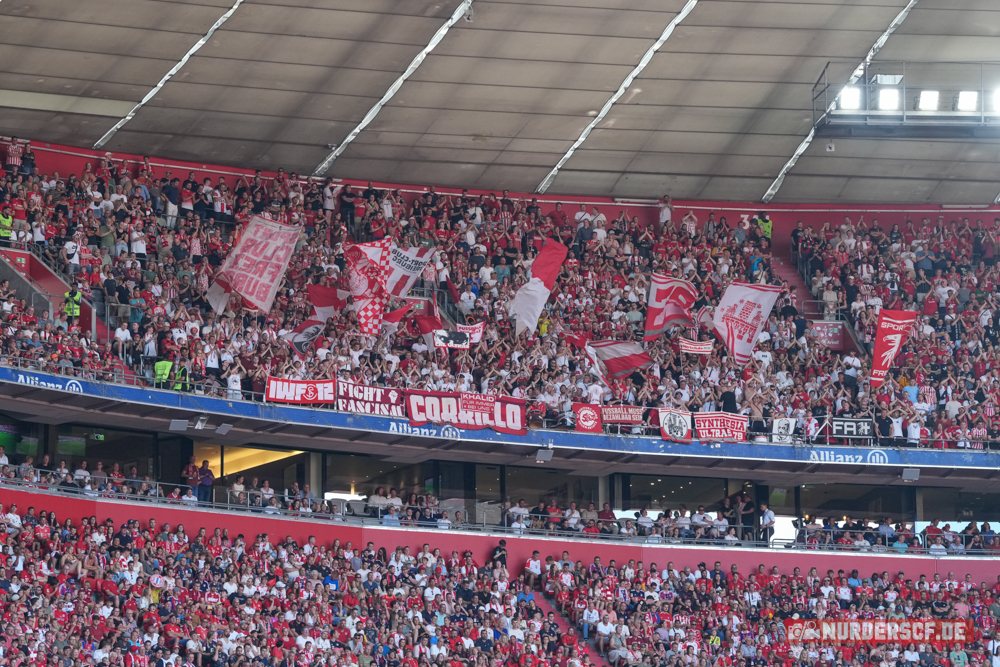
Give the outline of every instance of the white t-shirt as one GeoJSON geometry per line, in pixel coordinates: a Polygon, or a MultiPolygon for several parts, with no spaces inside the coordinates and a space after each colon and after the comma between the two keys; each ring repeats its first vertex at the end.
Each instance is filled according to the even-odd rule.
{"type": "Polygon", "coordinates": [[[135,253],[146,253],[146,239],[145,235],[142,231],[136,230],[130,234],[131,242],[131,250],[135,253]]]}
{"type": "Polygon", "coordinates": [[[131,340],[132,338],[130,330],[127,328],[117,328],[114,333],[115,339],[120,341],[127,342],[131,340]]]}

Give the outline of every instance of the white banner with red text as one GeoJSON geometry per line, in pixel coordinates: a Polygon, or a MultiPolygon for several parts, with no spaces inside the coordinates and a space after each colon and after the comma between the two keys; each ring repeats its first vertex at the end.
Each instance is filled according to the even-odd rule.
{"type": "Polygon", "coordinates": [[[346,412],[358,413],[381,416],[405,417],[405,392],[401,389],[376,386],[361,385],[338,380],[336,388],[336,409],[346,412]]]}

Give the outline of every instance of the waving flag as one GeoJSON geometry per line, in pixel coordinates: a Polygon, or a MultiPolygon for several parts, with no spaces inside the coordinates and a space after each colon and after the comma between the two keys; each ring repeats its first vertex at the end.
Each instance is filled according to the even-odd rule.
{"type": "Polygon", "coordinates": [[[386,290],[386,272],[391,240],[383,239],[372,243],[347,245],[344,252],[348,270],[348,281],[350,292],[354,298],[361,332],[370,335],[380,334],[385,305],[388,303],[389,296],[386,290]]]}
{"type": "Polygon", "coordinates": [[[313,319],[324,322],[331,318],[337,317],[341,311],[347,307],[347,299],[350,293],[346,291],[326,286],[309,284],[307,288],[309,298],[314,307],[313,319]]]}
{"type": "Polygon", "coordinates": [[[473,325],[462,325],[460,324],[456,325],[456,330],[468,334],[470,337],[470,343],[478,343],[481,341],[485,327],[485,322],[481,322],[473,325]]]}
{"type": "Polygon", "coordinates": [[[550,239],[546,243],[532,264],[530,281],[520,288],[515,296],[509,303],[510,316],[516,317],[516,336],[527,330],[530,336],[535,332],[539,318],[549,297],[568,254],[568,248],[560,243],[550,239]]]}
{"type": "Polygon", "coordinates": [[[432,248],[415,248],[403,249],[394,244],[390,248],[388,263],[388,272],[386,282],[386,288],[390,295],[403,297],[408,293],[427,265],[436,249],[432,248]]]}
{"type": "Polygon", "coordinates": [[[899,351],[908,338],[918,311],[906,311],[890,310],[882,308],[879,314],[872,365],[870,384],[873,388],[881,386],[887,373],[899,351]]]}
{"type": "Polygon", "coordinates": [[[682,337],[679,340],[679,345],[681,353],[704,355],[712,354],[713,346],[711,341],[700,342],[692,341],[682,337]]]}
{"type": "Polygon", "coordinates": [[[718,336],[727,346],[737,363],[742,367],[749,361],[759,335],[765,325],[782,287],[759,284],[738,283],[734,282],[725,291],[714,315],[714,327],[718,336]]]}
{"type": "Polygon", "coordinates": [[[255,215],[249,222],[243,234],[229,253],[206,294],[206,299],[217,313],[223,313],[233,292],[240,295],[249,307],[266,313],[270,311],[278,289],[301,232],[299,228],[281,224],[255,215]]]}
{"type": "Polygon", "coordinates": [[[619,378],[629,375],[635,371],[647,368],[653,364],[653,360],[640,344],[636,342],[606,340],[590,342],[586,346],[587,355],[593,360],[599,360],[607,370],[607,376],[613,378],[619,378]]]}
{"type": "Polygon", "coordinates": [[[415,316],[413,319],[416,324],[426,343],[429,348],[434,347],[434,331],[439,330],[443,328],[440,318],[435,316],[415,316]]]}
{"type": "Polygon", "coordinates": [[[388,333],[395,333],[398,329],[401,321],[411,309],[412,304],[408,303],[403,307],[385,314],[383,318],[383,328],[388,333]]]}
{"type": "Polygon", "coordinates": [[[644,337],[644,341],[653,340],[674,325],[690,326],[694,325],[690,310],[698,298],[697,288],[689,281],[653,273],[651,280],[644,337]]]}
{"type": "Polygon", "coordinates": [[[314,319],[310,319],[305,321],[293,330],[283,335],[282,338],[288,341],[293,351],[298,358],[305,358],[312,347],[324,331],[326,325],[325,321],[318,321],[314,319]]]}

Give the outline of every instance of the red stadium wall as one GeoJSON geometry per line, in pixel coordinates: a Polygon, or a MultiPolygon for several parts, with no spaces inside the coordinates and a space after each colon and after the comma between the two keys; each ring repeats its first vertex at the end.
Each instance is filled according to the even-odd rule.
{"type": "MultiPolygon", "coordinates": [[[[818,229],[825,222],[838,225],[846,215],[856,220],[860,214],[867,220],[877,219],[886,230],[894,223],[902,224],[908,218],[918,221],[925,216],[935,221],[940,214],[949,220],[965,217],[987,220],[1000,216],[1000,207],[962,209],[957,207],[942,208],[938,206],[891,206],[869,205],[861,206],[813,204],[773,204],[693,201],[687,202],[675,201],[675,216],[678,220],[689,210],[693,210],[703,220],[711,210],[719,217],[724,215],[731,225],[744,214],[752,214],[759,210],[767,210],[774,224],[772,235],[776,256],[787,256],[789,236],[799,220],[818,229]]],[[[80,174],[88,161],[94,168],[104,152],[55,144],[33,144],[40,172],[50,174],[55,171],[64,178],[72,174],[80,174]]],[[[582,203],[594,204],[613,211],[609,218],[617,215],[618,210],[625,210],[630,215],[638,215],[644,223],[656,222],[658,213],[656,206],[647,200],[568,196],[549,194],[537,198],[544,203],[566,202],[567,206],[582,203]]],[[[198,181],[207,176],[226,175],[231,182],[240,175],[254,176],[254,170],[235,167],[152,158],[152,163],[161,176],[165,170],[173,170],[174,176],[186,178],[188,171],[195,171],[198,181]]],[[[377,188],[399,189],[404,193],[414,194],[427,191],[427,187],[375,182],[377,188]]],[[[140,163],[143,156],[116,153],[113,157],[140,163]]],[[[344,183],[365,186],[367,181],[344,179],[344,183]]],[[[458,189],[438,188],[439,192],[446,194],[461,193],[458,189]]],[[[525,193],[511,193],[513,198],[524,197],[529,200],[535,195],[525,193]]],[[[499,191],[469,189],[475,195],[499,191]]],[[[650,192],[650,197],[655,198],[663,194],[650,192]]],[[[264,172],[265,176],[273,177],[274,172],[264,172]]]]}
{"type": "MultiPolygon", "coordinates": [[[[390,551],[396,547],[409,545],[415,554],[426,543],[448,555],[453,551],[472,550],[477,562],[483,563],[497,544],[498,536],[431,530],[367,527],[301,519],[273,518],[266,515],[219,512],[194,508],[174,507],[94,499],[82,496],[65,496],[4,489],[0,493],[0,502],[6,507],[15,502],[21,515],[30,507],[55,512],[60,521],[96,516],[100,523],[111,517],[117,527],[129,519],[137,519],[144,524],[153,517],[161,527],[165,522],[174,527],[182,523],[190,535],[203,526],[211,533],[216,527],[228,529],[231,537],[242,534],[251,541],[258,533],[267,533],[272,542],[290,536],[301,544],[314,534],[319,542],[329,544],[336,538],[362,547],[370,541],[390,551]]],[[[814,566],[822,575],[829,569],[859,570],[862,576],[888,571],[892,576],[902,570],[908,579],[940,573],[943,579],[950,571],[960,578],[971,573],[975,581],[993,584],[999,573],[994,559],[848,554],[794,551],[778,549],[768,551],[743,549],[613,543],[597,541],[591,543],[547,537],[505,536],[514,575],[520,572],[520,566],[537,548],[543,559],[550,555],[559,559],[563,550],[568,550],[573,558],[589,564],[596,555],[606,564],[613,559],[620,564],[631,559],[663,568],[671,561],[677,569],[689,565],[693,570],[702,561],[711,569],[716,560],[721,561],[725,570],[735,563],[743,573],[755,572],[760,563],[769,569],[776,565],[781,573],[789,574],[798,566],[804,575],[814,566]]]]}

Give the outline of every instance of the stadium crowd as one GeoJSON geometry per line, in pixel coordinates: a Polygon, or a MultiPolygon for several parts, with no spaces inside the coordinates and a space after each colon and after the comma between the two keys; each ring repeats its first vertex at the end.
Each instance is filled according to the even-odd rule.
{"type": "MultiPolygon", "coordinates": [[[[505,504],[497,525],[470,525],[462,508],[442,505],[435,496],[416,489],[410,492],[379,486],[353,506],[316,496],[308,484],[293,483],[282,489],[273,488],[268,479],[237,474],[218,481],[207,460],[199,465],[193,456],[180,474],[181,483],[166,483],[115,462],[79,460],[74,469],[63,459],[15,455],[13,462],[0,445],[0,483],[100,498],[110,498],[190,506],[216,506],[265,514],[286,514],[342,522],[350,518],[371,518],[383,525],[451,529],[498,529],[516,535],[540,535],[640,541],[651,544],[698,544],[736,547],[770,545],[776,516],[766,503],[758,507],[744,491],[710,506],[698,505],[693,511],[684,504],[662,511],[646,507],[634,512],[615,512],[608,502],[600,509],[590,502],[586,508],[573,502],[559,504],[555,499],[543,499],[530,508],[523,499],[505,504]]],[[[800,548],[881,553],[948,555],[977,555],[1000,554],[1000,538],[988,523],[969,522],[963,530],[953,530],[951,524],[935,519],[917,534],[912,523],[855,519],[813,516],[796,519],[794,540],[800,548]]]]}
{"type": "MultiPolygon", "coordinates": [[[[399,191],[354,188],[284,173],[235,179],[175,175],[149,163],[130,164],[108,155],[69,177],[44,172],[29,146],[15,140],[7,148],[8,174],[0,184],[0,243],[32,248],[75,283],[59,312],[38,312],[15,299],[9,285],[0,284],[4,315],[2,348],[4,361],[110,381],[152,369],[155,361],[169,361],[157,386],[237,398],[261,398],[268,375],[297,379],[343,378],[356,383],[465,392],[503,393],[527,399],[532,424],[573,426],[573,402],[618,403],[747,414],[751,433],[768,433],[772,417],[795,417],[797,434],[809,439],[822,438],[830,415],[873,417],[882,444],[984,449],[998,438],[994,256],[1000,221],[908,220],[887,230],[862,218],[815,230],[800,224],[792,235],[792,249],[826,315],[848,317],[869,350],[880,307],[919,309],[924,315],[887,381],[878,391],[869,388],[870,361],[863,355],[830,351],[801,310],[800,295],[772,271],[771,222],[765,211],[732,223],[722,216],[675,212],[669,196],[660,201],[658,221],[649,225],[626,213],[582,205],[575,211],[503,194],[444,196],[434,190],[408,201],[399,191]],[[305,285],[345,286],[344,242],[392,237],[400,246],[436,249],[417,288],[447,304],[459,318],[486,323],[482,342],[467,351],[428,349],[411,318],[392,334],[362,337],[352,305],[328,321],[324,335],[303,360],[295,357],[283,337],[312,314],[305,285]],[[676,329],[647,344],[654,365],[607,385],[601,381],[583,352],[565,341],[569,331],[588,339],[641,340],[649,276],[653,272],[688,278],[701,293],[694,309],[713,306],[733,279],[782,285],[783,289],[749,365],[741,369],[719,341],[710,356],[680,353],[678,335],[714,341],[706,327],[676,329]],[[237,297],[221,316],[211,310],[204,296],[229,248],[254,213],[301,227],[301,238],[271,313],[242,308],[237,297]],[[506,305],[527,278],[534,258],[549,237],[571,248],[535,337],[516,336],[506,305]],[[91,300],[114,332],[101,344],[78,320],[82,299],[91,300]]],[[[651,408],[636,432],[657,433],[658,413],[651,408]]]]}
{"type": "Polygon", "coordinates": [[[781,571],[765,564],[747,572],[734,565],[681,562],[683,551],[648,564],[630,559],[603,561],[578,541],[549,541],[523,563],[510,560],[503,539],[482,563],[472,551],[444,553],[430,539],[419,551],[392,543],[353,544],[337,538],[337,527],[317,527],[318,534],[299,544],[291,537],[234,534],[227,528],[186,527],[138,517],[120,525],[86,516],[56,516],[39,494],[36,507],[0,506],[0,535],[5,557],[0,576],[0,661],[11,666],[250,667],[580,667],[604,663],[617,667],[679,667],[777,665],[782,667],[996,665],[1000,660],[995,618],[1000,614],[1000,583],[928,573],[918,577],[848,568],[781,571]],[[973,619],[975,632],[968,643],[795,644],[788,641],[782,621],[793,619],[973,619]]]}

